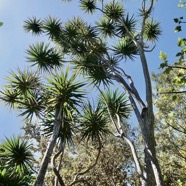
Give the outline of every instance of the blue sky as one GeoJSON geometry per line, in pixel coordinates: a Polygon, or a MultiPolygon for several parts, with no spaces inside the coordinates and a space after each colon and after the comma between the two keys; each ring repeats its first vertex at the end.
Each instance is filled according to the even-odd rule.
{"type": "MultiPolygon", "coordinates": [[[[15,1],[9,0],[0,0],[0,21],[4,22],[4,25],[0,29],[0,90],[5,82],[5,78],[10,70],[14,70],[18,67],[23,68],[27,66],[26,60],[25,58],[26,54],[25,52],[29,45],[41,40],[47,42],[46,38],[44,37],[37,38],[32,36],[30,33],[25,33],[23,28],[24,22],[27,18],[35,16],[39,18],[45,18],[49,16],[61,18],[62,22],[64,22],[74,16],[79,15],[86,19],[91,19],[91,21],[96,21],[96,17],[91,18],[79,11],[79,8],[77,8],[76,3],[70,4],[65,4],[58,0],[51,0],[53,1],[45,0],[19,0],[15,1]]],[[[183,16],[185,15],[185,11],[177,8],[178,0],[159,0],[156,4],[152,14],[156,20],[157,20],[161,23],[162,35],[160,38],[155,50],[151,53],[147,55],[150,69],[151,72],[158,72],[158,68],[160,64],[159,55],[160,50],[164,51],[169,55],[169,59],[173,60],[176,52],[178,49],[176,45],[179,34],[175,33],[174,32],[175,23],[173,22],[173,18],[183,16]]],[[[13,110],[11,111],[0,102],[0,143],[5,136],[10,137],[12,134],[17,135],[21,133],[19,127],[23,125],[22,118],[17,117],[18,113],[13,110]]],[[[130,75],[131,74],[135,81],[135,83],[143,94],[143,80],[140,75],[141,73],[141,69],[139,61],[127,63],[126,62],[125,67],[130,75]]],[[[132,12],[136,11],[140,1],[138,0],[125,0],[123,1],[126,5],[127,11],[132,12]]]]}

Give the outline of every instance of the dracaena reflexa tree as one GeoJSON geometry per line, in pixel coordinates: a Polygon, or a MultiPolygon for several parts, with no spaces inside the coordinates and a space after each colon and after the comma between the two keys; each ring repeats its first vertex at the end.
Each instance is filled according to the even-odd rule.
{"type": "MultiPolygon", "coordinates": [[[[151,13],[155,0],[142,0],[142,7],[140,7],[140,11],[137,15],[140,21],[136,20],[135,16],[131,16],[124,11],[123,1],[114,0],[109,2],[92,0],[81,0],[79,3],[81,8],[86,12],[91,14],[98,13],[101,18],[94,24],[90,24],[89,22],[78,17],[75,17],[64,24],[58,19],[50,17],[43,20],[36,18],[30,18],[25,23],[25,30],[31,32],[36,35],[45,34],[55,43],[60,52],[60,56],[53,48],[43,44],[33,45],[27,52],[29,56],[27,61],[33,66],[37,66],[40,71],[46,71],[53,72],[53,69],[60,68],[63,63],[67,62],[72,64],[77,74],[82,74],[90,79],[92,83],[97,87],[102,83],[108,86],[112,83],[118,83],[127,93],[130,104],[137,118],[144,144],[144,151],[143,160],[140,161],[134,145],[125,133],[122,127],[125,106],[115,104],[122,100],[122,97],[116,97],[110,93],[106,94],[102,92],[102,104],[104,104],[105,110],[112,123],[116,128],[118,136],[126,141],[130,148],[132,153],[138,175],[142,186],[155,185],[163,185],[162,175],[156,155],[154,133],[154,117],[153,110],[151,81],[149,73],[148,64],[145,53],[153,50],[156,41],[161,32],[159,28],[159,23],[153,20],[151,16],[151,13]],[[145,99],[144,101],[135,86],[131,76],[127,74],[123,68],[122,61],[139,59],[143,70],[141,76],[145,81],[145,99]],[[148,51],[149,45],[152,45],[152,49],[148,51]],[[113,97],[109,98],[111,94],[113,97]]],[[[66,97],[71,91],[77,91],[72,88],[64,93],[61,88],[61,81],[57,80],[62,76],[52,73],[56,83],[48,81],[52,87],[42,86],[40,89],[38,78],[32,82],[36,85],[34,89],[32,84],[25,82],[29,88],[29,92],[23,85],[23,90],[16,89],[14,83],[11,83],[12,88],[4,90],[2,99],[9,102],[11,106],[15,106],[15,100],[18,108],[23,109],[22,115],[32,116],[32,113],[41,118],[44,114],[46,109],[54,114],[52,137],[43,160],[35,185],[42,185],[51,153],[60,130],[59,123],[63,122],[64,115],[66,115],[65,107],[72,108],[73,102],[77,103],[77,99],[71,99],[71,96],[76,98],[79,95],[78,100],[82,97],[82,94],[74,94],[66,97]]],[[[105,130],[102,129],[102,125],[95,125],[92,127],[84,120],[82,125],[83,138],[93,139],[99,142],[100,136],[105,130]]],[[[89,110],[89,115],[91,112],[91,108],[88,103],[85,108],[89,110]]],[[[65,185],[59,174],[58,177],[61,181],[61,185],[65,185]]],[[[38,72],[33,76],[28,77],[38,77],[38,72]]],[[[77,88],[83,86],[78,84],[77,88]]],[[[70,112],[68,109],[68,117],[70,112]]]]}
{"type": "MultiPolygon", "coordinates": [[[[145,53],[152,51],[148,49],[150,42],[152,45],[152,49],[154,44],[161,32],[159,28],[159,23],[153,20],[151,13],[155,0],[142,0],[142,7],[140,7],[140,23],[136,21],[135,17],[125,13],[123,3],[122,1],[109,1],[111,2],[88,0],[83,0],[78,2],[83,10],[88,13],[93,14],[99,12],[100,18],[95,24],[91,24],[78,17],[66,22],[65,24],[61,24],[61,21],[49,17],[48,19],[42,20],[35,18],[27,20],[25,25],[25,29],[35,34],[47,34],[60,48],[65,57],[67,56],[66,61],[71,62],[79,73],[81,73],[89,77],[93,83],[98,85],[102,82],[104,84],[109,85],[109,83],[117,82],[128,94],[129,99],[138,121],[144,141],[144,160],[143,167],[139,162],[134,149],[133,150],[135,162],[142,185],[163,185],[162,175],[156,155],[154,133],[154,119],[152,97],[152,91],[150,75],[149,76],[148,62],[145,53]],[[129,76],[121,66],[122,60],[134,60],[136,56],[140,60],[143,69],[141,78],[145,78],[145,91],[146,97],[144,101],[138,92],[130,75],[129,76]]],[[[118,126],[120,123],[120,117],[116,114],[118,126]]],[[[123,132],[121,130],[119,135],[124,136],[123,132]]]]}
{"type": "Polygon", "coordinates": [[[18,72],[11,72],[10,76],[7,79],[7,84],[4,90],[1,91],[1,99],[8,105],[12,108],[16,109],[20,111],[20,116],[24,117],[28,121],[39,119],[45,131],[50,137],[47,148],[43,157],[42,161],[36,181],[36,185],[43,185],[44,178],[54,147],[58,145],[59,151],[53,156],[52,161],[52,167],[55,174],[60,184],[64,185],[63,179],[59,174],[56,168],[55,164],[55,160],[64,150],[66,142],[70,141],[72,136],[72,127],[74,120],[75,115],[78,113],[78,105],[79,107],[84,96],[83,90],[81,89],[85,84],[77,81],[76,80],[76,75],[72,73],[69,78],[69,68],[64,72],[60,69],[58,73],[56,70],[50,70],[55,67],[60,64],[60,57],[52,48],[48,48],[42,44],[31,47],[27,52],[32,54],[32,58],[30,54],[29,60],[32,61],[38,65],[38,70],[32,72],[27,70],[24,71],[18,70],[18,72]],[[44,71],[50,71],[51,74],[47,74],[43,75],[44,71]],[[41,79],[41,74],[43,76],[41,79]]]}

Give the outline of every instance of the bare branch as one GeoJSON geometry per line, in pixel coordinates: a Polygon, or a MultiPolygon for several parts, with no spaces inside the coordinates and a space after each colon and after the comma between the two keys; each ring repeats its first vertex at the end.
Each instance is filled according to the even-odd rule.
{"type": "Polygon", "coordinates": [[[145,179],[143,175],[143,173],[139,159],[138,154],[137,156],[137,152],[134,145],[130,139],[125,136],[127,135],[125,135],[123,130],[122,127],[119,116],[118,115],[117,113],[116,115],[117,119],[120,132],[121,137],[126,141],[129,146],[131,150],[132,155],[135,163],[138,174],[139,175],[142,186],[145,185],[145,179]]]}
{"type": "Polygon", "coordinates": [[[53,171],[55,174],[61,186],[65,186],[65,184],[59,172],[59,169],[58,171],[55,165],[55,161],[58,156],[64,151],[64,148],[62,142],[60,142],[60,148],[58,152],[52,157],[52,162],[51,160],[52,164],[52,167],[53,171]]]}
{"type": "Polygon", "coordinates": [[[144,52],[151,52],[155,49],[156,45],[154,43],[154,46],[150,49],[149,50],[145,49],[144,48],[144,52]]]}
{"type": "Polygon", "coordinates": [[[168,67],[173,68],[182,69],[186,70],[186,67],[180,66],[176,66],[172,65],[174,66],[168,65],[168,67]]]}
{"type": "Polygon", "coordinates": [[[79,180],[79,176],[81,176],[87,173],[88,172],[97,165],[98,160],[100,156],[101,150],[101,142],[99,138],[98,137],[99,147],[96,149],[98,149],[98,153],[95,161],[94,164],[93,164],[86,169],[85,171],[78,173],[75,177],[73,182],[68,185],[71,186],[79,182],[86,182],[86,180],[80,178],[79,180]]]}
{"type": "Polygon", "coordinates": [[[158,92],[158,94],[181,94],[186,93],[186,91],[173,91],[169,92],[158,92]]]}
{"type": "MultiPolygon", "coordinates": [[[[130,89],[131,87],[132,92],[135,96],[135,97],[140,105],[142,109],[143,108],[146,107],[145,103],[144,103],[139,95],[138,91],[137,90],[134,85],[134,83],[131,77],[132,76],[127,75],[125,71],[119,67],[116,67],[121,70],[123,74],[128,80],[130,84],[130,89]]],[[[119,74],[120,72],[115,69],[119,74]]]]}

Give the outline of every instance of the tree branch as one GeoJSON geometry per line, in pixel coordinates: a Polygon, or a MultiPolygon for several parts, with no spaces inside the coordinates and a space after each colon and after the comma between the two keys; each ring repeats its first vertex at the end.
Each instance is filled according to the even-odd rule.
{"type": "Polygon", "coordinates": [[[175,68],[182,69],[186,70],[186,67],[182,66],[178,66],[172,65],[173,66],[169,65],[167,67],[175,68]]]}
{"type": "Polygon", "coordinates": [[[65,186],[65,184],[59,172],[56,168],[55,165],[55,161],[58,156],[64,151],[64,148],[62,142],[60,142],[60,148],[58,152],[52,157],[52,162],[51,160],[52,164],[52,167],[53,171],[55,174],[61,186],[65,186]]]}
{"type": "Polygon", "coordinates": [[[120,133],[121,138],[123,138],[129,146],[131,150],[132,155],[136,166],[136,169],[140,178],[140,179],[142,186],[145,185],[145,179],[143,175],[143,170],[142,170],[138,155],[137,156],[137,152],[134,145],[129,138],[125,137],[127,136],[125,135],[123,130],[122,127],[119,116],[118,115],[117,113],[116,115],[117,119],[120,133]]]}
{"type": "Polygon", "coordinates": [[[186,93],[186,91],[172,91],[170,92],[158,92],[158,94],[181,94],[179,93],[183,94],[181,93],[186,93]]]}
{"type": "Polygon", "coordinates": [[[98,160],[101,152],[101,142],[99,138],[98,139],[99,145],[98,149],[98,153],[95,161],[93,165],[89,166],[85,171],[78,173],[75,177],[73,182],[68,185],[71,186],[79,182],[86,182],[86,180],[82,179],[78,179],[80,175],[81,176],[87,173],[88,172],[97,165],[98,160]]]}

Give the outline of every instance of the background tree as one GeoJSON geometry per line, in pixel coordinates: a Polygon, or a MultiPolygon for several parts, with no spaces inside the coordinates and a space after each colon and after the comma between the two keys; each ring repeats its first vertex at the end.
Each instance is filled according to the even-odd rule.
{"type": "MultiPolygon", "coordinates": [[[[159,66],[164,70],[157,74],[152,76],[155,83],[155,88],[156,92],[155,97],[155,105],[157,109],[156,118],[157,142],[160,144],[157,149],[160,153],[157,155],[160,157],[161,161],[160,161],[165,182],[165,185],[184,185],[186,181],[183,173],[186,169],[185,162],[185,144],[184,142],[186,137],[185,118],[185,81],[186,83],[185,74],[185,38],[179,36],[177,44],[179,52],[175,53],[175,61],[171,64],[168,62],[171,61],[167,58],[170,56],[163,52],[160,52],[160,59],[164,62],[159,66]],[[161,137],[164,136],[164,138],[161,137]]],[[[180,16],[179,18],[175,18],[174,21],[177,25],[174,32],[181,32],[184,27],[184,17],[180,16]]],[[[185,2],[181,0],[178,6],[180,8],[185,7],[185,2]]]]}
{"type": "Polygon", "coordinates": [[[155,103],[157,109],[156,116],[156,142],[159,143],[157,149],[159,153],[158,154],[160,161],[165,182],[165,185],[184,185],[186,177],[183,173],[186,170],[185,161],[186,156],[185,145],[186,132],[185,127],[185,94],[171,93],[177,91],[181,91],[185,87],[185,83],[181,85],[176,83],[176,81],[179,77],[180,70],[176,69],[168,74],[164,73],[161,73],[153,77],[156,84],[157,93],[155,103]]]}

